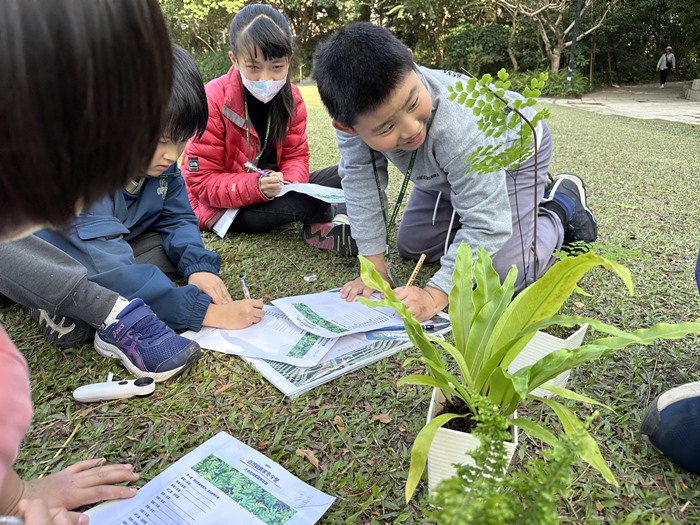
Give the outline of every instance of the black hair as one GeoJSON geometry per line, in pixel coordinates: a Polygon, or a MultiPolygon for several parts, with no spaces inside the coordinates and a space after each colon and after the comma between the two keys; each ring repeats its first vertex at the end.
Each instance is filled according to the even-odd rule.
{"type": "Polygon", "coordinates": [[[207,99],[202,78],[192,57],[180,46],[172,44],[173,60],[173,84],[168,107],[163,128],[163,135],[168,136],[173,142],[180,142],[185,141],[193,137],[200,138],[206,129],[208,117],[208,110],[207,99]]]}
{"type": "Polygon", "coordinates": [[[355,126],[358,116],[373,110],[386,101],[408,73],[415,68],[411,52],[407,47],[387,29],[367,22],[356,22],[348,25],[317,46],[314,56],[312,77],[317,83],[319,94],[331,117],[338,122],[349,127],[355,126]]]}
{"type": "MultiPolygon", "coordinates": [[[[261,4],[251,4],[244,7],[236,14],[232,20],[229,33],[231,50],[238,61],[241,55],[246,54],[250,57],[257,58],[258,49],[262,52],[264,59],[288,58],[290,62],[290,71],[294,43],[287,19],[278,11],[269,5],[261,4]]],[[[294,110],[294,102],[289,75],[287,75],[286,84],[278,94],[269,103],[271,119],[270,135],[268,139],[274,143],[282,142],[286,136],[290,120],[294,110]]]]}
{"type": "Polygon", "coordinates": [[[157,0],[3,0],[0,18],[0,190],[0,239],[12,236],[33,225],[59,225],[71,219],[79,207],[123,186],[150,162],[160,136],[163,115],[169,99],[172,77],[172,53],[166,25],[157,0]]]}

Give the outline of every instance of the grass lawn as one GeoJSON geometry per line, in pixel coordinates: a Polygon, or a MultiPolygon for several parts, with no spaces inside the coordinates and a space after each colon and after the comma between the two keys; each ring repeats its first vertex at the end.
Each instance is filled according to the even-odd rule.
{"type": "MultiPolygon", "coordinates": [[[[46,343],[22,307],[0,309],[0,320],[30,362],[35,418],[15,467],[27,479],[83,459],[102,456],[113,462],[133,462],[144,482],[221,429],[259,450],[308,483],[338,498],[320,524],[422,523],[425,489],[408,505],[404,503],[403,494],[411,442],[424,421],[430,392],[412,387],[396,388],[396,381],[408,372],[402,362],[414,352],[405,352],[344,376],[294,400],[287,399],[241,359],[209,351],[193,369],[175,381],[160,384],[151,397],[90,404],[75,403],[70,393],[80,385],[104,380],[111,370],[118,379],[128,375],[117,362],[101,358],[90,345],[63,351],[46,343]],[[319,461],[318,468],[296,452],[309,449],[319,461]],[[60,448],[75,430],[65,449],[60,448]]],[[[589,203],[599,222],[599,241],[608,249],[623,248],[619,259],[631,269],[636,287],[636,296],[627,296],[623,285],[604,272],[593,272],[580,284],[590,295],[576,295],[565,307],[566,312],[593,316],[628,330],[658,322],[696,320],[700,304],[693,276],[694,259],[700,244],[700,206],[697,201],[698,131],[694,126],[594,114],[552,105],[550,122],[554,143],[553,172],[569,171],[583,176],[589,190],[589,203]]],[[[615,412],[602,410],[593,432],[621,487],[611,487],[594,471],[580,467],[570,493],[560,506],[561,523],[700,523],[700,478],[673,465],[642,440],[638,430],[645,405],[664,389],[699,378],[698,339],[628,349],[573,372],[569,387],[607,403],[615,412]]],[[[245,272],[252,295],[269,299],[331,288],[357,275],[359,264],[313,249],[300,240],[300,225],[291,225],[269,235],[233,235],[223,240],[206,233],[207,244],[223,256],[223,275],[235,297],[241,295],[237,274],[245,272]],[[307,273],[316,273],[319,281],[309,284],[302,279],[307,273]]],[[[312,169],[338,161],[332,127],[313,87],[302,88],[308,110],[312,169]]],[[[520,458],[534,453],[539,445],[523,437],[518,452],[520,458]]],[[[428,279],[429,266],[419,274],[418,285],[428,279]]],[[[576,405],[582,417],[593,409],[576,405]]]]}

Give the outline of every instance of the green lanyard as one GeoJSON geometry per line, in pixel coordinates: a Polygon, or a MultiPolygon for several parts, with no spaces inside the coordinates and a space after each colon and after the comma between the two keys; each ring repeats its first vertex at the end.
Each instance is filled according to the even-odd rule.
{"type": "Polygon", "coordinates": [[[387,219],[387,205],[383,197],[381,188],[374,150],[370,147],[370,152],[375,180],[386,230],[386,239],[385,262],[387,271],[389,278],[393,282],[395,286],[400,286],[404,284],[392,275],[390,269],[390,263],[388,259],[390,241],[389,243],[390,233],[394,226],[400,206],[404,198],[417,155],[417,149],[412,152],[406,172],[395,204],[392,211],[391,217],[387,219]]]}
{"type": "MultiPolygon", "coordinates": [[[[247,158],[251,159],[251,138],[250,129],[253,125],[249,113],[246,94],[244,92],[244,98],[245,120],[246,124],[247,154],[247,158]]],[[[251,162],[256,166],[267,145],[271,122],[271,114],[268,108],[268,115],[266,128],[264,142],[259,152],[251,162]]]]}
{"type": "Polygon", "coordinates": [[[382,196],[382,192],[378,172],[374,150],[370,148],[370,152],[375,180],[386,230],[386,236],[387,252],[388,252],[390,232],[394,225],[398,214],[399,209],[405,195],[417,154],[417,149],[412,152],[406,172],[396,201],[390,219],[387,218],[387,206],[382,196]]]}

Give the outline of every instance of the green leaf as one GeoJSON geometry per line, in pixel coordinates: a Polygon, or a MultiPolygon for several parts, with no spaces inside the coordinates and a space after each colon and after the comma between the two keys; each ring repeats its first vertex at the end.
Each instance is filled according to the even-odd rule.
{"type": "Polygon", "coordinates": [[[414,494],[421,477],[425,469],[430,446],[439,428],[443,426],[449,421],[456,418],[463,417],[458,414],[446,413],[438,416],[433,419],[422,428],[416,437],[411,450],[411,461],[407,478],[405,493],[406,502],[408,503],[414,494]]]}
{"type": "Polygon", "coordinates": [[[535,439],[539,440],[552,446],[559,440],[551,432],[542,425],[538,423],[525,418],[513,418],[512,424],[526,432],[530,436],[535,439]]]}
{"type": "Polygon", "coordinates": [[[542,401],[553,409],[561,421],[565,431],[568,434],[572,434],[579,433],[584,435],[579,448],[579,454],[582,459],[602,474],[605,480],[615,486],[618,486],[617,481],[605,461],[596,442],[588,432],[582,422],[578,420],[574,414],[567,408],[553,399],[542,398],[542,401]]]}
{"type": "MultiPolygon", "coordinates": [[[[615,412],[612,408],[605,404],[589,397],[575,392],[566,388],[550,384],[544,384],[539,387],[561,397],[571,400],[600,406],[615,412]]],[[[531,396],[532,398],[541,400],[541,398],[537,396],[531,396]]]]}
{"type": "Polygon", "coordinates": [[[451,383],[442,379],[432,376],[417,374],[413,374],[400,378],[397,382],[397,386],[412,385],[433,387],[442,391],[447,396],[448,394],[459,397],[459,396],[456,390],[450,386],[451,383]]]}

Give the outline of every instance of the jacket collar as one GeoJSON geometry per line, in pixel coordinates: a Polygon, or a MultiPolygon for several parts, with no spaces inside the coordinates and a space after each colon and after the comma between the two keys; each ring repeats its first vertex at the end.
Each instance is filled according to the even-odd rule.
{"type": "MultiPolygon", "coordinates": [[[[243,88],[239,71],[232,65],[228,72],[223,79],[224,81],[224,100],[222,110],[224,116],[237,126],[241,128],[245,128],[245,111],[243,95],[243,88]]],[[[254,129],[250,130],[255,133],[254,129]]]]}

